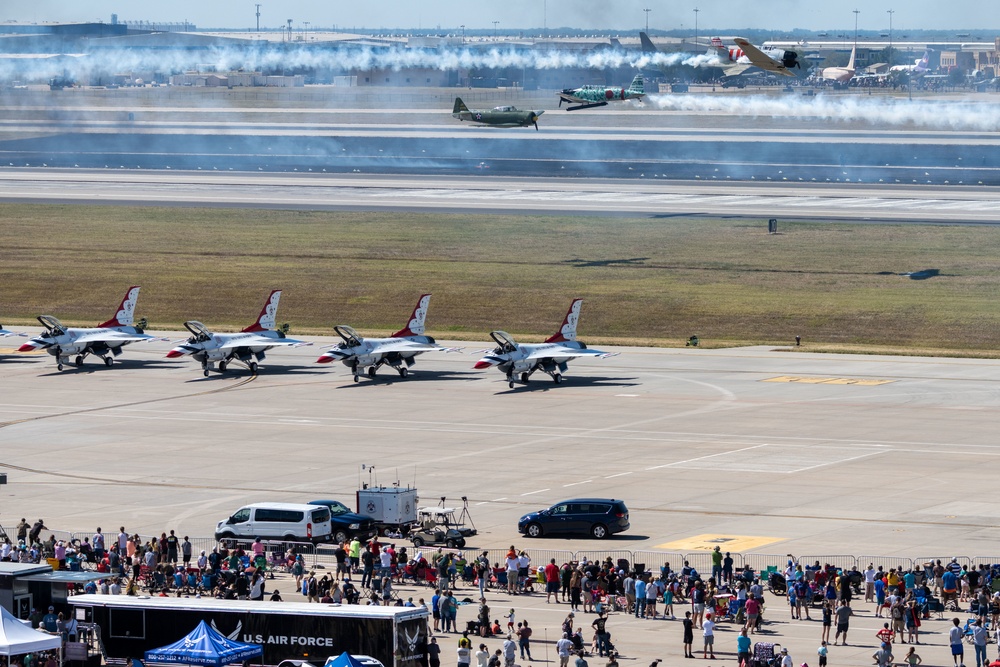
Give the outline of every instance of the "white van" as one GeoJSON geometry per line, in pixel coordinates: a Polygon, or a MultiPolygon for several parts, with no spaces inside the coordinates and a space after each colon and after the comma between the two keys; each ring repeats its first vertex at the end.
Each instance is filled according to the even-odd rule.
{"type": "Polygon", "coordinates": [[[315,505],[284,503],[256,503],[242,507],[225,520],[218,523],[215,532],[215,540],[250,539],[284,540],[291,542],[328,542],[331,538],[331,516],[329,508],[315,505]]]}

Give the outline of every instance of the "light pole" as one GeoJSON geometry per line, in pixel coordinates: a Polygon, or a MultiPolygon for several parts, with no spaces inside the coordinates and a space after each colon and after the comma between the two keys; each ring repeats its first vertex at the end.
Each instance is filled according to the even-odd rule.
{"type": "Polygon", "coordinates": [[[494,39],[496,42],[497,36],[497,26],[499,22],[500,21],[495,20],[493,21],[492,21],[494,28],[494,39]]]}
{"type": "Polygon", "coordinates": [[[260,33],[260,12],[261,4],[256,4],[256,32],[260,33]]]}
{"type": "Polygon", "coordinates": [[[893,46],[893,20],[894,9],[890,9],[886,11],[889,16],[889,45],[888,62],[890,69],[893,64],[893,58],[892,54],[893,46]]]}
{"type": "Polygon", "coordinates": [[[694,41],[696,48],[698,43],[698,16],[700,11],[699,8],[694,8],[693,11],[695,14],[695,32],[694,41]]]}
{"type": "Polygon", "coordinates": [[[643,10],[645,14],[645,29],[647,34],[648,34],[649,28],[649,13],[653,10],[649,8],[644,8],[643,10]]]}
{"type": "Polygon", "coordinates": [[[465,42],[465,28],[467,27],[463,23],[460,27],[462,31],[462,43],[464,46],[465,42]]]}
{"type": "Polygon", "coordinates": [[[854,43],[855,47],[857,46],[858,36],[858,15],[860,14],[860,10],[856,9],[852,11],[855,15],[855,30],[854,43]]]}

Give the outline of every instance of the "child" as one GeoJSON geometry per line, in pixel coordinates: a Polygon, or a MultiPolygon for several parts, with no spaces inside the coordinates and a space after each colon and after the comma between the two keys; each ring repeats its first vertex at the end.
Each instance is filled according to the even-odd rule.
{"type": "Polygon", "coordinates": [[[507,625],[508,633],[514,632],[515,620],[515,609],[511,608],[507,616],[507,625]]]}
{"type": "Polygon", "coordinates": [[[827,660],[828,650],[826,641],[822,641],[820,646],[817,651],[818,655],[818,659],[819,667],[827,667],[827,660]]]}
{"type": "Polygon", "coordinates": [[[692,647],[693,641],[693,624],[690,611],[686,611],[683,621],[683,640],[685,655],[686,658],[694,658],[692,647]]]}
{"type": "Polygon", "coordinates": [[[904,662],[910,667],[916,667],[922,663],[922,660],[919,655],[915,653],[915,647],[910,646],[908,653],[904,657],[904,662]]]}
{"type": "Polygon", "coordinates": [[[664,616],[669,615],[671,620],[675,620],[673,609],[673,601],[674,593],[672,585],[667,585],[663,594],[664,612],[664,616]]]}

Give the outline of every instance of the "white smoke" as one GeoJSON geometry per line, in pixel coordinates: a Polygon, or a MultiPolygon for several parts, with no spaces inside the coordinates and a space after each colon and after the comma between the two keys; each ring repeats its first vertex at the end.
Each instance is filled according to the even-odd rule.
{"type": "Polygon", "coordinates": [[[718,59],[712,54],[666,53],[647,54],[613,48],[580,52],[561,50],[539,51],[500,46],[487,49],[455,48],[425,49],[340,46],[327,49],[295,48],[220,47],[202,51],[170,50],[152,52],[139,49],[96,48],[88,55],[51,58],[0,58],[0,77],[5,79],[34,78],[62,74],[64,70],[71,76],[80,77],[93,73],[114,74],[142,71],[168,75],[193,70],[293,71],[315,69],[332,71],[430,69],[443,71],[478,68],[513,68],[547,70],[570,68],[643,68],[680,65],[699,67],[719,66],[718,59]]]}
{"type": "Polygon", "coordinates": [[[971,102],[941,102],[855,95],[847,96],[818,95],[811,97],[796,95],[769,96],[761,95],[649,95],[646,100],[658,109],[698,113],[718,112],[751,118],[768,117],[805,120],[810,119],[844,122],[860,122],[878,126],[909,126],[920,128],[991,132],[1000,130],[1000,116],[991,112],[988,105],[971,102]]]}

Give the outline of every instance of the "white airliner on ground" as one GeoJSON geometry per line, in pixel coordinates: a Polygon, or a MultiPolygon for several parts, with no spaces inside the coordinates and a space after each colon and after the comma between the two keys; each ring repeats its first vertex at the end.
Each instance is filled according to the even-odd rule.
{"type": "Polygon", "coordinates": [[[499,346],[473,366],[477,369],[483,369],[495,366],[506,374],[509,387],[514,389],[515,377],[520,373],[520,381],[526,384],[533,373],[538,370],[550,375],[557,384],[562,381],[561,373],[565,372],[569,361],[581,357],[606,358],[615,354],[596,350],[588,349],[584,343],[576,340],[576,331],[583,299],[574,299],[558,331],[541,344],[518,344],[508,333],[501,331],[494,331],[489,334],[499,346]]]}
{"type": "Polygon", "coordinates": [[[338,325],[333,328],[344,341],[326,352],[317,359],[317,363],[327,363],[338,361],[351,368],[355,382],[359,381],[361,373],[366,369],[368,377],[375,379],[378,368],[384,365],[388,365],[393,368],[404,378],[408,376],[408,368],[415,363],[414,356],[429,351],[450,351],[438,345],[432,337],[424,335],[425,329],[424,325],[431,294],[422,294],[405,327],[388,338],[363,338],[351,327],[344,325],[338,325]]]}
{"type": "Polygon", "coordinates": [[[93,328],[71,328],[63,326],[57,318],[44,314],[36,319],[46,328],[46,332],[29,340],[19,348],[18,352],[28,352],[43,349],[56,358],[58,370],[63,370],[63,365],[70,363],[70,358],[75,356],[75,365],[80,368],[87,356],[93,354],[102,358],[106,366],[113,366],[113,357],[121,354],[123,346],[136,341],[152,340],[156,337],[143,333],[142,327],[133,326],[134,312],[140,287],[133,286],[128,289],[113,318],[93,328]]]}
{"type": "Polygon", "coordinates": [[[274,290],[270,294],[255,323],[237,333],[211,333],[203,323],[196,321],[187,321],[183,325],[193,334],[185,343],[170,350],[166,356],[171,359],[189,355],[201,363],[206,378],[218,362],[218,371],[223,372],[232,361],[237,361],[245,365],[254,375],[257,371],[258,363],[265,358],[265,352],[274,347],[311,345],[311,343],[287,338],[283,332],[275,329],[275,321],[281,290],[274,290]]]}

